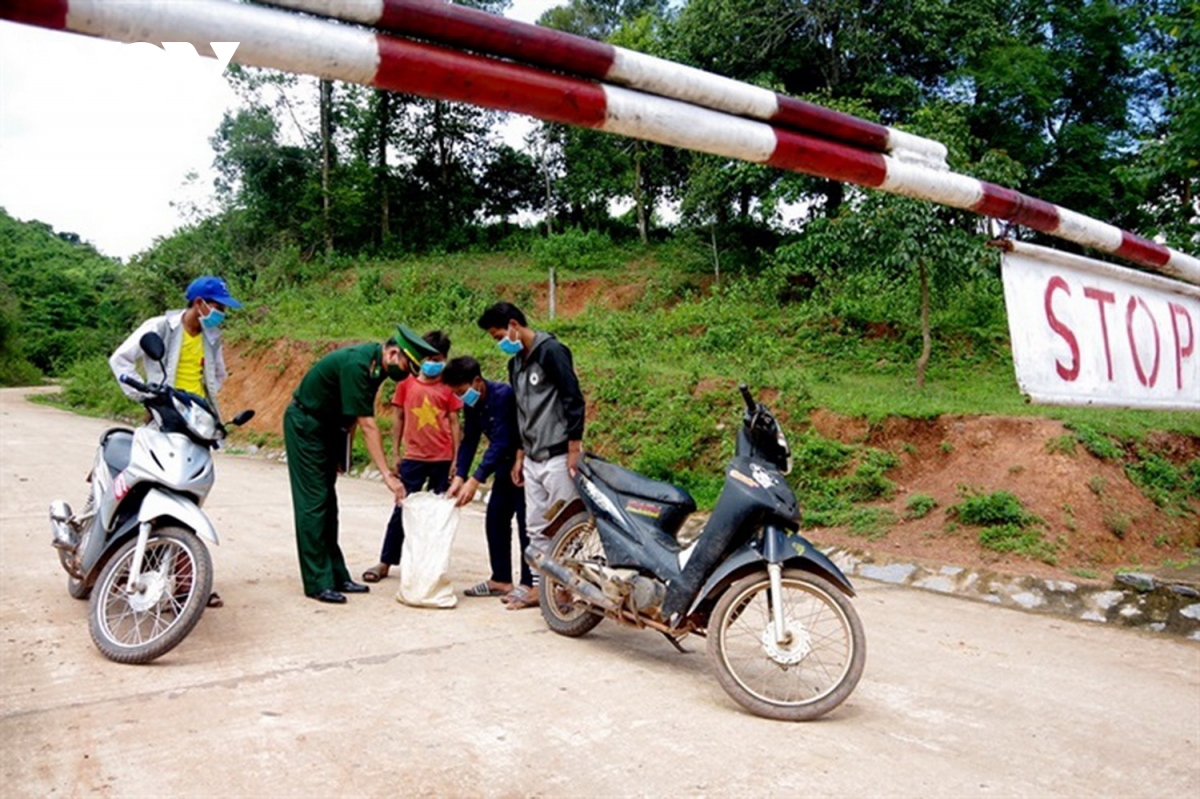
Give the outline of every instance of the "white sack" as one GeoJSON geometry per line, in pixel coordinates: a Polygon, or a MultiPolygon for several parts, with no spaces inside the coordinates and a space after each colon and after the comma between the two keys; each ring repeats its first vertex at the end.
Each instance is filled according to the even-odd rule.
{"type": "Polygon", "coordinates": [[[402,506],[404,534],[400,563],[400,583],[396,598],[400,602],[417,607],[452,608],[457,604],[457,598],[448,576],[451,549],[458,525],[460,512],[454,500],[428,492],[417,492],[406,497],[402,506]]]}

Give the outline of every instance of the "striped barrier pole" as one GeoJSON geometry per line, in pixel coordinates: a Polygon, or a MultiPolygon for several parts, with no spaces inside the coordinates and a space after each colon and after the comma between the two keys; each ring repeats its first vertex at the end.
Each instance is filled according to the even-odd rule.
{"type": "Polygon", "coordinates": [[[0,8],[0,18],[128,42],[151,41],[240,42],[234,57],[239,63],[354,83],[444,100],[459,101],[842,181],[925,200],[1006,220],[1120,257],[1187,282],[1200,284],[1200,260],[1089,217],[987,182],[729,114],[654,95],[378,33],[284,11],[219,0],[138,0],[7,0],[0,8]]]}
{"type": "Polygon", "coordinates": [[[609,44],[439,0],[257,0],[262,3],[352,22],[402,35],[650,93],[723,112],[768,122],[776,127],[806,133],[938,169],[946,169],[947,148],[938,142],[709,72],[609,44]]]}

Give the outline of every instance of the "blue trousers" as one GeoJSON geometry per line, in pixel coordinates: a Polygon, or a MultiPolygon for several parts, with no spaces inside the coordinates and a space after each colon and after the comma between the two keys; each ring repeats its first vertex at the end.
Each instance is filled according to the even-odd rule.
{"type": "MultiPolygon", "coordinates": [[[[407,493],[414,493],[426,489],[435,493],[444,493],[449,489],[451,461],[420,461],[404,459],[399,463],[399,477],[407,493]]],[[[387,526],[379,562],[392,566],[399,565],[404,537],[402,507],[396,506],[387,526]]]]}
{"type": "Polygon", "coordinates": [[[493,479],[493,485],[486,512],[485,529],[492,575],[491,580],[498,583],[511,583],[513,575],[511,549],[513,516],[517,518],[520,547],[520,583],[527,586],[533,585],[530,569],[524,558],[523,553],[529,542],[525,516],[525,500],[524,489],[513,484],[511,477],[511,463],[498,468],[493,479]]]}

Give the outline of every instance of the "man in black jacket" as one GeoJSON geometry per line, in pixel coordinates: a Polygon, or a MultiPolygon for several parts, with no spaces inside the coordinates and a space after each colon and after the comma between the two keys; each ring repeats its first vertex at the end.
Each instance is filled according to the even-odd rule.
{"type": "MultiPolygon", "coordinates": [[[[585,403],[574,369],[570,350],[549,333],[532,329],[520,309],[510,303],[502,302],[489,307],[479,318],[478,326],[496,340],[501,351],[509,356],[509,379],[516,399],[520,444],[513,470],[513,483],[525,489],[527,527],[531,546],[548,552],[550,541],[544,532],[558,511],[579,496],[573,480],[581,453],[584,427],[585,403]]],[[[517,589],[507,603],[512,610],[537,605],[536,591],[517,589]]]]}

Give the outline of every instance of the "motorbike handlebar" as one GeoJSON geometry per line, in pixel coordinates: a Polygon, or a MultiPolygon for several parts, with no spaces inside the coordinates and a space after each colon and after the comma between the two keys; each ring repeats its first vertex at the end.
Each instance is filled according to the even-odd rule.
{"type": "Polygon", "coordinates": [[[758,406],[751,395],[747,384],[743,383],[738,386],[746,405],[747,412],[753,414],[758,406]]]}
{"type": "Polygon", "coordinates": [[[152,388],[138,379],[128,374],[123,374],[118,377],[120,383],[128,385],[133,388],[144,393],[152,393],[152,388]]]}

